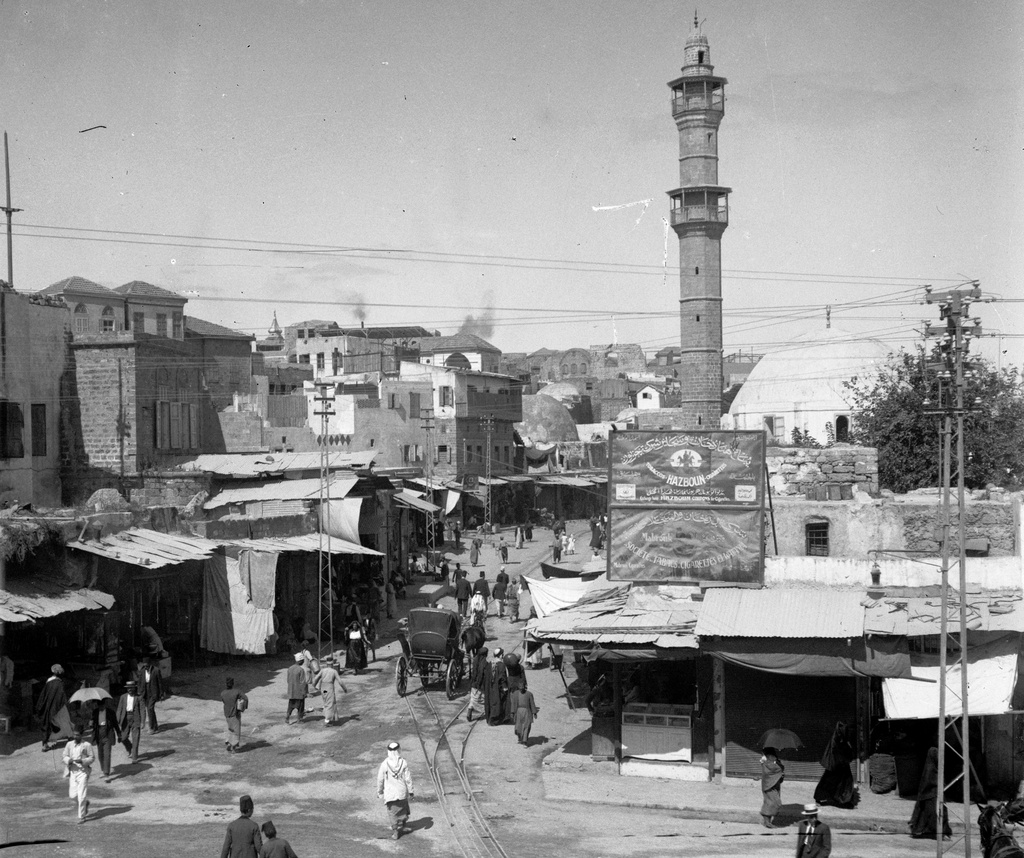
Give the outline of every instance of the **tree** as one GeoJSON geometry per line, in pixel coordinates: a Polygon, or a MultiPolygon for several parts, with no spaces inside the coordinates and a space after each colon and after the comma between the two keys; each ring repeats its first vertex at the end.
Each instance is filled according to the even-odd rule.
{"type": "MultiPolygon", "coordinates": [[[[903,350],[890,356],[878,375],[869,379],[855,378],[846,384],[855,412],[851,441],[878,449],[880,486],[898,493],[940,484],[939,455],[943,417],[925,412],[936,408],[937,392],[934,369],[927,369],[925,349],[919,347],[913,354],[903,350]]],[[[1024,387],[1018,369],[997,370],[984,360],[972,358],[963,401],[969,409],[964,419],[965,486],[978,489],[990,484],[1009,489],[1024,487],[1024,387]]],[[[940,357],[932,355],[933,367],[940,357]]]]}

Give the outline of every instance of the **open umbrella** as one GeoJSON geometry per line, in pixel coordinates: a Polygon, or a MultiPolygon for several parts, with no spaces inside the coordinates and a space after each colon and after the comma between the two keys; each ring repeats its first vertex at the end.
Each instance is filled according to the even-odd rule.
{"type": "Polygon", "coordinates": [[[803,743],[800,739],[793,731],[782,728],[772,728],[765,732],[759,740],[759,746],[763,748],[774,748],[779,750],[786,749],[797,749],[803,747],[803,743]]]}
{"type": "Polygon", "coordinates": [[[73,693],[68,702],[75,703],[83,703],[87,701],[100,701],[108,699],[112,699],[111,695],[104,689],[97,687],[84,687],[73,693]]]}

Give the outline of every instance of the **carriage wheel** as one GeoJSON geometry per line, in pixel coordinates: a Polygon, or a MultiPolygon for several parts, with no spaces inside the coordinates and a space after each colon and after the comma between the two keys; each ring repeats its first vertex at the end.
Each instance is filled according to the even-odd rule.
{"type": "Polygon", "coordinates": [[[460,652],[457,662],[457,674],[456,685],[461,684],[462,681],[465,675],[465,661],[464,661],[461,653],[460,652]]]}
{"type": "Polygon", "coordinates": [[[461,670],[455,659],[451,659],[448,663],[446,674],[446,695],[450,701],[456,697],[458,688],[461,678],[461,670]]]}
{"type": "Polygon", "coordinates": [[[406,695],[407,685],[408,662],[405,656],[403,655],[399,657],[396,667],[396,688],[398,696],[402,697],[406,695]]]}

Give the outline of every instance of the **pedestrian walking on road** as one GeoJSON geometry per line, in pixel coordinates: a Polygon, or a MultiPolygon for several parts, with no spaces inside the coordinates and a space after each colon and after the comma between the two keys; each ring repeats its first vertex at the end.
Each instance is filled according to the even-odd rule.
{"type": "Polygon", "coordinates": [[[241,742],[241,730],[242,714],[248,707],[249,702],[246,695],[234,688],[234,680],[231,676],[225,679],[226,689],[221,692],[221,696],[228,737],[225,742],[227,752],[238,752],[241,742]]]}
{"type": "Polygon", "coordinates": [[[508,560],[508,545],[503,536],[499,538],[498,551],[502,564],[507,564],[508,560]]]}
{"type": "Polygon", "coordinates": [[[304,655],[300,652],[294,655],[295,663],[288,668],[286,676],[288,692],[288,703],[286,712],[285,723],[289,724],[291,714],[294,710],[297,715],[296,723],[300,723],[304,720],[305,708],[305,699],[308,693],[308,683],[303,665],[304,655]]]}
{"type": "Polygon", "coordinates": [[[251,819],[254,809],[253,799],[248,795],[242,795],[239,801],[241,815],[228,825],[221,853],[221,858],[259,858],[263,844],[259,826],[251,819]]]}
{"type": "Polygon", "coordinates": [[[478,565],[479,559],[479,553],[482,542],[478,537],[474,537],[471,542],[470,555],[470,565],[474,567],[478,565]]]}
{"type": "Polygon", "coordinates": [[[154,735],[159,729],[155,706],[157,702],[164,698],[163,679],[159,665],[159,657],[150,655],[139,671],[137,680],[139,696],[144,706],[144,723],[148,723],[149,732],[154,735]]]}
{"type": "Polygon", "coordinates": [[[519,744],[528,745],[533,722],[539,711],[532,692],[523,684],[516,687],[511,695],[510,704],[514,717],[515,731],[519,744]]]}
{"type": "Polygon", "coordinates": [[[524,540],[524,530],[522,525],[517,525],[515,532],[515,548],[518,550],[523,548],[524,540]]]}
{"type": "Polygon", "coordinates": [[[487,647],[480,647],[474,659],[471,671],[471,685],[470,698],[467,713],[467,721],[473,721],[475,712],[479,712],[481,717],[486,716],[487,712],[486,696],[490,679],[490,666],[487,659],[488,651],[487,647]]]}
{"type": "Polygon", "coordinates": [[[296,854],[287,840],[278,837],[276,828],[271,820],[267,820],[261,827],[265,840],[259,852],[259,858],[297,858],[296,854]]]}
{"type": "Polygon", "coordinates": [[[507,713],[508,705],[509,685],[506,665],[503,661],[504,651],[500,648],[495,648],[493,653],[494,659],[490,665],[490,674],[487,691],[487,705],[488,715],[487,720],[489,725],[496,726],[504,723],[507,713]]]}
{"type": "Polygon", "coordinates": [[[78,824],[84,823],[89,812],[88,785],[92,764],[95,758],[92,745],[85,739],[83,727],[79,726],[74,729],[72,740],[66,744],[63,754],[64,777],[69,779],[69,797],[77,802],[78,824]]]}
{"type": "Polygon", "coordinates": [[[474,595],[481,595],[484,601],[484,614],[486,617],[488,602],[491,596],[490,587],[485,577],[485,573],[482,569],[478,578],[473,585],[473,591],[474,595]]]}
{"type": "Polygon", "coordinates": [[[125,683],[125,693],[121,695],[117,706],[116,719],[121,740],[133,763],[138,762],[139,749],[143,716],[142,705],[137,693],[137,684],[135,680],[130,680],[125,683]]]}
{"type": "Polygon", "coordinates": [[[556,533],[553,538],[552,545],[551,543],[553,563],[559,563],[561,559],[562,545],[560,534],[556,533]]]}
{"type": "MultiPolygon", "coordinates": [[[[464,618],[467,616],[467,611],[470,598],[472,594],[472,589],[468,580],[465,576],[461,576],[456,579],[455,592],[458,608],[459,615],[464,618]]],[[[461,570],[457,570],[456,574],[461,570]]]]}
{"type": "Polygon", "coordinates": [[[50,739],[54,735],[57,739],[69,737],[72,733],[70,715],[67,708],[67,698],[63,680],[64,670],[60,664],[53,664],[51,668],[51,675],[44,685],[36,705],[36,714],[42,722],[43,735],[42,750],[47,751],[51,750],[50,739]]]}
{"type": "Polygon", "coordinates": [[[508,609],[510,623],[514,623],[519,621],[520,598],[520,588],[519,579],[517,578],[510,583],[506,592],[506,605],[508,609]]]}
{"type": "Polygon", "coordinates": [[[497,606],[497,615],[500,619],[504,617],[509,578],[504,565],[502,565],[496,577],[496,581],[491,594],[497,606]]]}
{"type": "Polygon", "coordinates": [[[763,825],[768,828],[774,827],[773,823],[774,817],[782,807],[781,796],[781,785],[784,779],[784,767],[778,757],[775,749],[771,747],[765,747],[760,761],[761,769],[761,787],[763,795],[763,802],[760,812],[762,817],[763,825]]]}
{"type": "Polygon", "coordinates": [[[399,742],[393,741],[387,745],[387,757],[379,766],[377,778],[377,794],[384,802],[388,812],[393,839],[399,839],[408,822],[410,814],[409,799],[414,797],[413,785],[408,764],[402,756],[399,742]]]}
{"type": "Polygon", "coordinates": [[[797,836],[796,858],[829,858],[831,851],[831,834],[829,826],[818,819],[818,804],[812,803],[804,805],[802,812],[803,819],[799,825],[797,836]]]}
{"type": "Polygon", "coordinates": [[[315,684],[320,691],[323,702],[324,727],[326,727],[338,719],[337,693],[338,689],[347,694],[347,689],[341,681],[338,671],[330,664],[324,664],[316,677],[315,684]]]}
{"type": "Polygon", "coordinates": [[[112,748],[115,742],[120,736],[116,715],[116,706],[110,697],[100,701],[88,701],[87,705],[90,715],[92,734],[92,739],[97,757],[100,763],[102,773],[105,780],[109,780],[111,772],[111,764],[112,748]]]}

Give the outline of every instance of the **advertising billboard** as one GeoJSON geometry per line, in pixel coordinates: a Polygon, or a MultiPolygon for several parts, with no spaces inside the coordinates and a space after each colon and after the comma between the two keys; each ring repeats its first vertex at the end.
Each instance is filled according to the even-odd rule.
{"type": "Polygon", "coordinates": [[[689,583],[762,584],[764,563],[765,437],[763,432],[740,431],[628,430],[610,435],[608,575],[612,580],[689,583]]]}

